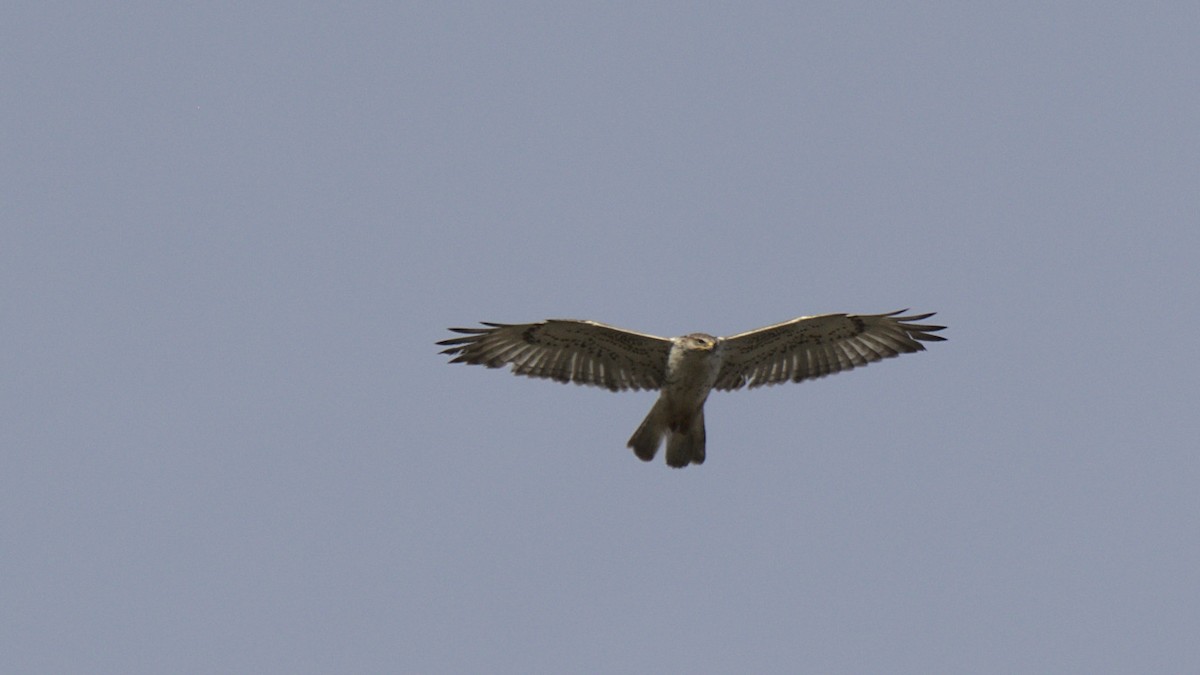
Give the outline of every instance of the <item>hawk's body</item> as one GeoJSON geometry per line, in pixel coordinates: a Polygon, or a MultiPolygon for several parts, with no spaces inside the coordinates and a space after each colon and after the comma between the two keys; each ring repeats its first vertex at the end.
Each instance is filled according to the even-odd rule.
{"type": "Polygon", "coordinates": [[[698,333],[672,339],[667,361],[665,379],[659,398],[628,443],[638,457],[647,461],[653,459],[663,436],[667,436],[666,462],[671,466],[680,467],[693,463],[703,463],[705,456],[705,435],[703,407],[720,371],[723,346],[718,338],[698,333]]]}
{"type": "Polygon", "coordinates": [[[497,367],[510,364],[515,374],[607,387],[612,390],[657,389],[661,395],[627,445],[646,462],[654,458],[663,437],[667,437],[666,463],[676,468],[705,461],[704,403],[712,389],[729,390],[816,378],[904,353],[924,350],[920,341],[939,341],[945,339],[932,333],[945,327],[912,323],[933,316],[929,314],[901,317],[894,313],[875,315],[835,314],[805,317],[726,338],[697,333],[670,339],[624,330],[591,321],[555,320],[519,325],[485,323],[486,328],[451,328],[464,336],[441,341],[453,361],[497,367]]]}

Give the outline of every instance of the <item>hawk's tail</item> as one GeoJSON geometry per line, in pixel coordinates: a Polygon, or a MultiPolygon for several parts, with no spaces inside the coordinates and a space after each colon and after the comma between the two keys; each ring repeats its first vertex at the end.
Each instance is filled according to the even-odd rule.
{"type": "Polygon", "coordinates": [[[691,463],[702,464],[705,460],[706,440],[703,409],[701,408],[682,428],[670,431],[667,441],[666,461],[669,466],[677,468],[684,467],[691,463]]]}
{"type": "Polygon", "coordinates": [[[662,438],[667,430],[660,398],[654,405],[627,443],[627,447],[632,448],[638,458],[644,461],[651,461],[655,456],[662,438]]]}

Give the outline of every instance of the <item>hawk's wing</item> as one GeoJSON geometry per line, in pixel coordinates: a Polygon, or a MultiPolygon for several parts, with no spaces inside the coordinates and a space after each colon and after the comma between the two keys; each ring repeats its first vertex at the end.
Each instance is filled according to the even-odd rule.
{"type": "Polygon", "coordinates": [[[714,389],[729,390],[817,378],[905,353],[925,350],[920,341],[940,341],[946,339],[932,333],[945,327],[912,323],[929,318],[934,313],[897,317],[907,309],[887,314],[865,315],[833,314],[801,318],[722,339],[724,346],[722,365],[714,389]]]}
{"type": "Polygon", "coordinates": [[[480,364],[493,368],[511,364],[513,374],[607,387],[614,391],[629,389],[660,389],[664,381],[668,354],[672,343],[669,339],[630,331],[590,321],[568,320],[550,320],[538,323],[513,325],[483,322],[487,328],[450,328],[466,336],[443,340],[436,344],[450,347],[441,353],[454,356],[450,363],[480,364]]]}

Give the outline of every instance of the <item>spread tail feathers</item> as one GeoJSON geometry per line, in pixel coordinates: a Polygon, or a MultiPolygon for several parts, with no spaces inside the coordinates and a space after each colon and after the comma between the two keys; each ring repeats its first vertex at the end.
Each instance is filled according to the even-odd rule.
{"type": "Polygon", "coordinates": [[[681,468],[693,463],[702,464],[705,460],[705,451],[706,441],[703,410],[699,411],[690,419],[675,427],[668,422],[661,400],[655,404],[629,440],[627,444],[642,461],[650,461],[654,458],[664,435],[667,436],[666,462],[670,467],[681,468]]]}

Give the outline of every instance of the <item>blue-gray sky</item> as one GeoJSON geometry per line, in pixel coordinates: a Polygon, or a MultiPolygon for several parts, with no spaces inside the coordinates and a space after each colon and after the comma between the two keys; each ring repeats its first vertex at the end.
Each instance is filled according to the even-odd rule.
{"type": "Polygon", "coordinates": [[[1200,470],[1196,338],[1200,204],[1200,8],[1194,3],[513,3],[17,3],[0,20],[3,328],[0,669],[7,673],[865,672],[1194,672],[1200,669],[1200,470]],[[682,470],[637,461],[623,445],[654,396],[574,387],[446,363],[434,344],[449,326],[584,317],[665,336],[700,330],[726,335],[806,314],[938,310],[948,343],[824,380],[710,397],[707,464],[682,470]]]}

